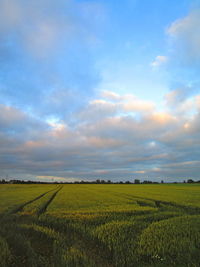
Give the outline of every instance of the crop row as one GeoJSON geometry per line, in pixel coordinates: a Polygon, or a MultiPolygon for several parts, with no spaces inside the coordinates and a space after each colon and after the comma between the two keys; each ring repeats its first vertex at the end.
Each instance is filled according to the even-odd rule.
{"type": "Polygon", "coordinates": [[[116,192],[109,196],[107,203],[105,198],[110,191],[99,191],[93,200],[93,195],[87,196],[91,188],[75,188],[75,194],[70,193],[69,188],[61,188],[56,186],[21,204],[10,213],[0,219],[0,266],[5,267],[9,266],[46,267],[117,267],[148,266],[180,266],[195,267],[200,266],[200,258],[199,254],[200,244],[200,216],[198,207],[189,208],[181,203],[170,201],[147,198],[116,192]],[[65,207],[70,204],[65,202],[69,197],[77,202],[69,210],[56,208],[57,203],[65,203],[65,207]],[[81,201],[76,197],[79,193],[81,201]],[[98,204],[95,208],[94,203],[98,204]]]}

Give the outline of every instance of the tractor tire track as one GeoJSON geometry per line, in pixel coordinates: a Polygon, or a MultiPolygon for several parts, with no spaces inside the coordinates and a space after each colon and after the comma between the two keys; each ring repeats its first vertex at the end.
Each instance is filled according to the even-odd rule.
{"type": "Polygon", "coordinates": [[[13,209],[9,212],[7,213],[10,214],[14,214],[19,212],[23,210],[24,207],[34,202],[35,201],[36,201],[44,196],[50,192],[56,190],[54,189],[56,188],[52,189],[43,193],[35,198],[29,201],[24,203],[13,209]]]}
{"type": "MultiPolygon", "coordinates": [[[[124,195],[122,196],[126,198],[126,199],[135,201],[138,205],[142,206],[144,205],[140,202],[147,200],[145,201],[151,201],[155,203],[155,207],[156,207],[159,209],[163,209],[163,205],[169,206],[170,207],[179,209],[188,214],[192,215],[196,215],[200,214],[200,209],[199,207],[183,205],[184,204],[180,204],[173,202],[163,201],[154,199],[152,198],[147,198],[133,195],[129,195],[124,193],[120,195],[124,195]]],[[[116,192],[114,193],[117,197],[118,196],[121,194],[116,192]]],[[[145,206],[148,206],[148,202],[147,205],[145,206]]],[[[149,206],[151,206],[150,204],[149,206]]]]}
{"type": "Polygon", "coordinates": [[[64,186],[62,186],[55,192],[54,192],[47,202],[42,206],[40,210],[38,210],[37,215],[39,216],[44,213],[45,213],[45,212],[50,204],[54,199],[58,193],[62,188],[64,186]]]}
{"type": "MultiPolygon", "coordinates": [[[[195,215],[196,215],[200,214],[200,209],[199,207],[183,205],[173,202],[163,201],[150,198],[138,197],[139,196],[134,196],[132,197],[137,198],[141,200],[145,200],[154,202],[156,207],[159,209],[164,209],[164,206],[168,206],[174,208],[179,209],[188,214],[195,215]]],[[[140,201],[138,201],[137,202],[140,206],[140,201]]]]}

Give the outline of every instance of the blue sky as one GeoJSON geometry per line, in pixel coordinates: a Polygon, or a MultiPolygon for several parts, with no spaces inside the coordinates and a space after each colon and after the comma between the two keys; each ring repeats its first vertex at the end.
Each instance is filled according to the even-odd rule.
{"type": "Polygon", "coordinates": [[[200,1],[178,0],[171,3],[165,0],[138,0],[112,1],[95,0],[91,1],[65,0],[33,0],[0,0],[0,165],[2,177],[45,180],[103,179],[124,180],[135,178],[174,181],[190,178],[199,179],[199,166],[200,72],[200,29],[200,1]]]}

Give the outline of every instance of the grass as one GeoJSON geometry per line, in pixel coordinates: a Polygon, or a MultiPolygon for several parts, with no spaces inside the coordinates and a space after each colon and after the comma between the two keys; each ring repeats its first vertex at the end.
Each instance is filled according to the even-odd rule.
{"type": "Polygon", "coordinates": [[[50,190],[51,190],[56,186],[54,185],[24,185],[0,184],[0,214],[3,213],[9,212],[9,211],[13,210],[26,202],[27,202],[50,190]]]}
{"type": "Polygon", "coordinates": [[[0,266],[5,267],[6,267],[8,263],[8,266],[11,261],[11,253],[9,249],[8,245],[5,239],[0,236],[0,266]]]}
{"type": "Polygon", "coordinates": [[[144,230],[140,238],[138,249],[139,254],[150,257],[154,261],[159,261],[168,263],[175,266],[177,262],[183,265],[200,266],[199,248],[200,250],[200,215],[195,216],[183,216],[176,218],[172,218],[162,221],[153,223],[148,227],[144,230]],[[151,245],[154,244],[154,246],[151,245]]]}
{"type": "Polygon", "coordinates": [[[200,266],[200,188],[198,184],[193,185],[183,184],[161,185],[65,185],[61,186],[55,185],[0,185],[0,211],[1,215],[0,224],[0,266],[32,266],[53,266],[98,267],[165,266],[200,266]]]}

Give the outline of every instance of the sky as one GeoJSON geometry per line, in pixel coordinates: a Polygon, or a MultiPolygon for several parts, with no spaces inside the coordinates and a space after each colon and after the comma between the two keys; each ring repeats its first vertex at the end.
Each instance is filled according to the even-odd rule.
{"type": "Polygon", "coordinates": [[[200,0],[178,0],[170,2],[166,0],[56,0],[0,0],[0,174],[0,178],[46,181],[66,181],[108,179],[115,181],[132,181],[136,179],[171,182],[189,179],[200,180],[200,26],[200,0]]]}

